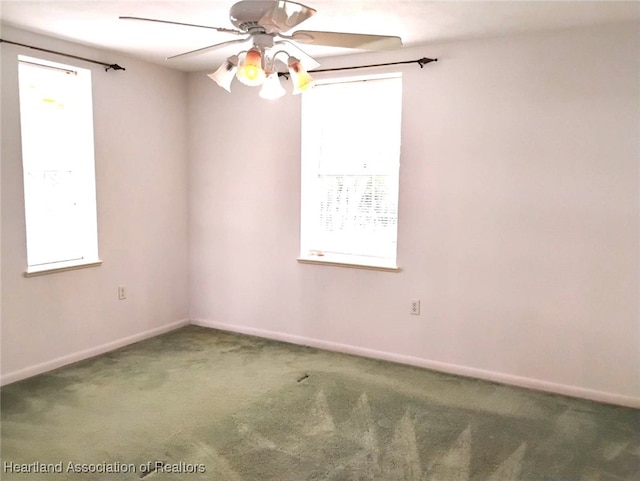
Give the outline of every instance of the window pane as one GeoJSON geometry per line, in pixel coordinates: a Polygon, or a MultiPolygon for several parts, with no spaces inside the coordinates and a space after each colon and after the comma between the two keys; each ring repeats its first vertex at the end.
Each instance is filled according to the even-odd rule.
{"type": "Polygon", "coordinates": [[[303,96],[302,183],[301,256],[306,256],[310,251],[385,259],[395,262],[397,247],[398,172],[399,168],[401,118],[401,78],[397,76],[392,78],[326,84],[318,86],[303,96]]]}
{"type": "Polygon", "coordinates": [[[28,266],[36,266],[82,259],[97,260],[97,238],[90,71],[49,63],[41,63],[36,59],[21,56],[19,67],[20,105],[28,266]]]}

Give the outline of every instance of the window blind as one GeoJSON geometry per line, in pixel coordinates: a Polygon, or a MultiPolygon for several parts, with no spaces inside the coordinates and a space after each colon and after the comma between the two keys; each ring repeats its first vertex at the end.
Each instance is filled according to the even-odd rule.
{"type": "Polygon", "coordinates": [[[397,247],[398,188],[401,122],[401,77],[396,77],[321,84],[305,94],[303,101],[303,233],[301,256],[310,251],[386,259],[395,262],[397,247]]]}

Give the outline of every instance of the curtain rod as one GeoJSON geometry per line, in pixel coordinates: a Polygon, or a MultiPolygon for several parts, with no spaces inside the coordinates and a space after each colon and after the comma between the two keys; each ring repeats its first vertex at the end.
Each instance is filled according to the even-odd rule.
{"type": "Polygon", "coordinates": [[[405,64],[418,63],[421,69],[425,65],[431,62],[437,61],[437,58],[433,59],[424,57],[419,59],[413,60],[385,63],[365,65],[357,66],[343,67],[324,69],[310,70],[309,73],[324,72],[357,69],[376,67],[405,64]]]}
{"type": "Polygon", "coordinates": [[[64,56],[67,57],[89,62],[105,66],[105,71],[114,70],[126,70],[125,68],[120,66],[117,64],[111,64],[90,59],[82,57],[51,50],[32,46],[7,40],[0,38],[0,43],[6,43],[32,49],[64,56]]]}
{"type": "MultiPolygon", "coordinates": [[[[413,60],[375,64],[335,68],[323,69],[311,70],[307,73],[313,74],[311,73],[325,72],[358,69],[387,66],[405,64],[418,63],[421,69],[427,64],[439,60],[436,58],[430,58],[424,57],[419,59],[413,60]]],[[[278,72],[278,76],[282,76],[288,79],[289,77],[289,72],[278,72]]]]}

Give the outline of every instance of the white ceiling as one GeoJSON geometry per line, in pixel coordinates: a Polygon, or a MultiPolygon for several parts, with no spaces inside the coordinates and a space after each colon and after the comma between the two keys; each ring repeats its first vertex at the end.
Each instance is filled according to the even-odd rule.
{"type": "MultiPolygon", "coordinates": [[[[306,4],[317,10],[317,14],[300,25],[298,29],[380,34],[401,36],[405,46],[426,45],[447,41],[582,26],[640,20],[640,2],[634,1],[458,1],[302,0],[306,4]]],[[[235,0],[144,1],[78,0],[67,1],[53,0],[0,0],[0,19],[3,24],[83,44],[121,52],[131,56],[185,71],[207,70],[217,66],[238,48],[228,48],[186,59],[166,61],[169,56],[238,37],[205,29],[144,22],[118,20],[118,16],[135,16],[228,28],[232,28],[227,12],[235,0]]],[[[304,46],[305,51],[316,58],[354,52],[352,50],[304,46]]]]}

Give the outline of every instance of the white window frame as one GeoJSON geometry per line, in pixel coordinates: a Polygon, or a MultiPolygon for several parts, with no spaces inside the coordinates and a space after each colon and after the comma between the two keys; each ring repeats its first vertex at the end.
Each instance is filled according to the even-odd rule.
{"type": "MultiPolygon", "coordinates": [[[[389,73],[317,81],[316,87],[302,95],[301,212],[300,252],[299,262],[397,271],[397,242],[402,92],[402,73],[389,73]],[[385,198],[392,207],[382,214],[376,214],[372,208],[369,223],[358,234],[353,226],[350,234],[341,238],[337,230],[327,227],[327,212],[321,205],[324,199],[331,199],[327,189],[335,188],[368,205],[375,195],[376,186],[386,191],[385,198]],[[343,103],[331,102],[330,89],[315,97],[315,93],[326,86],[340,88],[338,84],[359,85],[360,90],[380,80],[389,81],[383,84],[389,87],[389,99],[382,105],[371,98],[371,107],[364,108],[362,123],[374,116],[381,121],[379,125],[369,123],[365,130],[353,130],[357,122],[350,122],[347,136],[334,125],[341,114],[357,117],[357,109],[348,110],[343,103]],[[364,139],[379,138],[384,135],[387,142],[375,143],[377,150],[370,150],[366,155],[371,161],[360,161],[359,151],[367,152],[367,148],[359,147],[364,139]],[[368,242],[363,241],[363,234],[367,235],[368,242]],[[353,163],[346,160],[358,158],[353,163]],[[365,188],[367,200],[362,193],[365,188]]],[[[362,217],[362,209],[358,206],[352,211],[362,217]]],[[[356,203],[347,204],[347,209],[356,203]]]]}
{"type": "Polygon", "coordinates": [[[18,57],[21,130],[27,252],[27,266],[25,277],[99,265],[98,244],[91,76],[91,70],[20,55],[18,57]],[[50,76],[48,82],[37,78],[43,72],[50,76]],[[60,117],[53,109],[63,110],[70,114],[60,117]]]}

